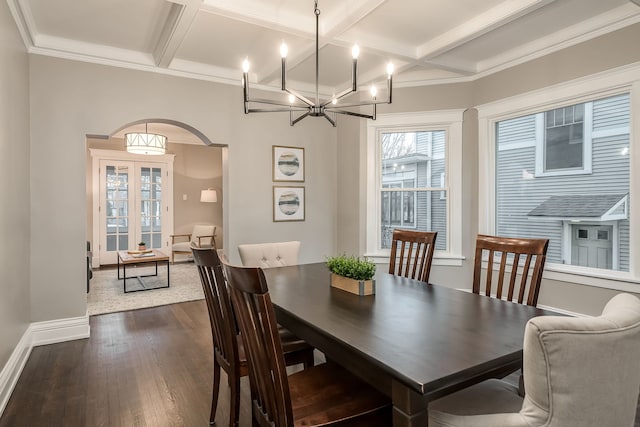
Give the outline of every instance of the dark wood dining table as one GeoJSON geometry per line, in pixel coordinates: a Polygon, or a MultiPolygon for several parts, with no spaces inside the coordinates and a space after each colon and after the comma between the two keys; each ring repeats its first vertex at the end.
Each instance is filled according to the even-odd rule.
{"type": "Polygon", "coordinates": [[[501,377],[522,367],[522,346],[525,324],[532,317],[555,313],[532,307],[391,275],[380,271],[376,275],[376,295],[360,296],[330,287],[330,273],[324,263],[264,269],[266,278],[279,323],[324,353],[327,358],[340,364],[360,376],[393,399],[393,426],[428,426],[428,402],[492,377],[501,377]]]}

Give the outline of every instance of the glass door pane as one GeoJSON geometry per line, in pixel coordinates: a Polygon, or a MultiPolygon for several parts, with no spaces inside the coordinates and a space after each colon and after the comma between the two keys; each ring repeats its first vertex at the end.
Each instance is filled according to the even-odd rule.
{"type": "Polygon", "coordinates": [[[140,169],[139,201],[140,199],[140,220],[141,238],[150,248],[162,248],[162,167],[151,167],[143,166],[140,169]]]}
{"type": "Polygon", "coordinates": [[[106,179],[105,198],[104,202],[106,221],[106,251],[129,250],[129,221],[128,217],[129,211],[129,167],[125,165],[116,166],[109,164],[106,168],[106,179]]]}

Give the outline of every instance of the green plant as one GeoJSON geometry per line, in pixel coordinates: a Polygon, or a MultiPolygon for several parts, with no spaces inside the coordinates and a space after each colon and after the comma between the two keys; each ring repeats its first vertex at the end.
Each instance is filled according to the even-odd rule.
{"type": "Polygon", "coordinates": [[[376,264],[366,258],[360,259],[359,257],[343,255],[332,257],[328,257],[326,263],[330,271],[335,274],[360,281],[364,281],[372,279],[375,274],[376,264]]]}
{"type": "Polygon", "coordinates": [[[137,244],[140,246],[146,246],[146,243],[143,241],[142,241],[137,244]]]}

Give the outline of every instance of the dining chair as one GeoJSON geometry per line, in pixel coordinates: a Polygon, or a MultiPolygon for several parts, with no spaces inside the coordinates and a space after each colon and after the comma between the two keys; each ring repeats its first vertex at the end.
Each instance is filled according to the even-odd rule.
{"type": "Polygon", "coordinates": [[[621,293],[608,301],[600,317],[582,318],[559,316],[543,316],[531,319],[527,324],[524,336],[525,398],[518,397],[516,388],[499,380],[489,380],[433,402],[429,404],[429,427],[483,427],[487,426],[522,427],[634,427],[640,384],[640,369],[638,358],[640,351],[640,299],[630,294],[621,293]]]}
{"type": "Polygon", "coordinates": [[[437,232],[429,232],[401,229],[394,229],[392,237],[392,241],[389,264],[389,274],[415,279],[428,283],[433,256],[437,232]]]}
{"type": "Polygon", "coordinates": [[[541,281],[546,258],[546,255],[549,239],[539,239],[517,238],[483,235],[478,235],[476,241],[475,259],[472,292],[478,294],[483,293],[487,296],[494,296],[503,300],[503,291],[507,300],[533,306],[537,305],[541,281]],[[494,262],[496,262],[496,256],[499,257],[499,270],[497,274],[497,283],[494,295],[494,262]],[[485,253],[487,263],[485,281],[481,280],[485,253]],[[509,273],[509,280],[505,290],[505,277],[509,273]],[[520,276],[519,285],[516,289],[516,279],[520,276]],[[521,263],[521,258],[524,258],[524,263],[521,263]],[[527,297],[525,302],[525,293],[527,297]],[[484,289],[480,288],[484,285],[484,289]]]}
{"type": "Polygon", "coordinates": [[[301,243],[300,241],[287,241],[285,242],[259,243],[253,244],[242,244],[238,245],[238,250],[243,266],[264,268],[277,267],[292,265],[297,265],[301,243]]]}
{"type": "Polygon", "coordinates": [[[171,241],[171,263],[174,264],[174,254],[178,253],[185,254],[192,254],[191,247],[194,246],[205,248],[215,248],[216,246],[215,240],[216,226],[210,225],[194,225],[192,232],[188,234],[180,234],[170,235],[171,241]]]}
{"type": "Polygon", "coordinates": [[[223,263],[233,304],[250,367],[250,381],[252,389],[252,417],[254,426],[302,427],[325,426],[389,426],[391,422],[391,406],[388,398],[340,366],[330,362],[321,364],[287,376],[282,347],[278,339],[276,318],[263,270],[255,267],[237,267],[223,263]]]}
{"type": "MultiPolygon", "coordinates": [[[[229,423],[231,427],[238,425],[239,419],[240,395],[240,377],[248,375],[249,369],[242,341],[238,337],[238,331],[236,319],[232,308],[231,303],[217,250],[210,248],[200,248],[193,245],[192,251],[203,289],[208,310],[213,341],[213,350],[214,374],[212,398],[210,417],[210,423],[214,424],[219,393],[221,368],[226,372],[231,391],[230,396],[230,406],[229,423]]],[[[278,332],[277,339],[282,344],[285,360],[285,365],[289,366],[302,363],[306,369],[314,365],[313,348],[284,329],[278,332]]]]}

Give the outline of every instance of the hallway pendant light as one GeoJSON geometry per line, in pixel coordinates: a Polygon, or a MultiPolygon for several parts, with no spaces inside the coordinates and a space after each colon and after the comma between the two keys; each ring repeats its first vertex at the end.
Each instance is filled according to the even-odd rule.
{"type": "Polygon", "coordinates": [[[341,104],[340,100],[346,96],[357,91],[357,62],[359,54],[359,47],[354,45],[352,51],[352,82],[351,87],[327,100],[320,101],[319,90],[319,16],[318,1],[316,0],[314,11],[316,23],[315,52],[315,101],[310,100],[304,96],[287,88],[286,79],[286,59],[288,52],[288,46],[283,43],[280,48],[281,60],[281,90],[289,94],[288,101],[264,99],[250,99],[249,94],[249,63],[248,58],[244,60],[242,67],[243,71],[242,83],[243,87],[244,110],[245,114],[257,112],[290,112],[290,125],[292,126],[306,117],[324,117],[335,127],[337,114],[348,115],[376,120],[376,105],[381,104],[392,104],[392,85],[393,63],[388,63],[387,68],[387,99],[380,101],[376,100],[377,90],[375,86],[370,87],[370,99],[359,102],[341,104]],[[344,109],[356,107],[370,106],[372,111],[368,114],[344,109]],[[251,104],[259,104],[265,106],[252,108],[251,104]]]}
{"type": "Polygon", "coordinates": [[[163,135],[148,133],[148,124],[145,122],[145,133],[138,132],[126,133],[125,136],[126,148],[129,153],[148,155],[160,155],[165,154],[167,139],[167,137],[163,135]]]}

